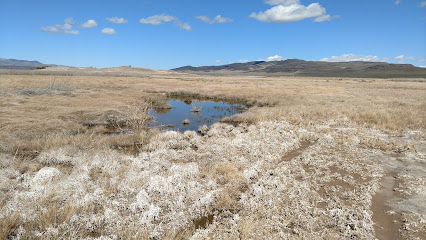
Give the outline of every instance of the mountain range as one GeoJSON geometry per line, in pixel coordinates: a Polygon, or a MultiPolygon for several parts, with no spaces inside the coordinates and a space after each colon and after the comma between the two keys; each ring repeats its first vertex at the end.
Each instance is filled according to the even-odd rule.
{"type": "MultiPolygon", "coordinates": [[[[198,67],[188,66],[172,69],[174,71],[178,72],[205,75],[242,75],[265,76],[301,76],[324,77],[360,77],[383,78],[426,78],[426,68],[417,67],[410,64],[392,64],[384,62],[364,62],[364,61],[338,62],[307,61],[296,59],[289,59],[281,61],[254,61],[243,63],[236,63],[217,66],[204,66],[198,67]]],[[[32,61],[0,58],[0,69],[34,69],[38,67],[58,66],[59,65],[41,63],[37,61],[32,61]]]]}
{"type": "Polygon", "coordinates": [[[20,60],[14,59],[8,59],[0,58],[0,69],[34,69],[38,67],[45,67],[52,66],[56,66],[58,65],[50,64],[44,64],[37,61],[20,60]]]}
{"type": "Polygon", "coordinates": [[[393,64],[382,62],[366,62],[362,61],[342,62],[307,61],[296,59],[289,59],[282,61],[254,61],[243,63],[238,63],[216,66],[204,66],[198,67],[186,66],[178,68],[172,70],[180,72],[209,75],[251,75],[274,76],[307,76],[330,77],[366,77],[389,78],[426,78],[426,68],[416,67],[410,64],[393,64]]]}

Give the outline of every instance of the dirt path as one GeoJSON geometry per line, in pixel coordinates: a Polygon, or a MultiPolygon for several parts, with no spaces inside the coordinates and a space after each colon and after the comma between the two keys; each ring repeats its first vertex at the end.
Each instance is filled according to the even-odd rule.
{"type": "Polygon", "coordinates": [[[389,172],[382,180],[380,190],[376,193],[372,199],[372,206],[371,208],[374,214],[373,215],[375,234],[378,239],[402,239],[399,230],[401,226],[402,222],[402,216],[400,211],[397,212],[388,205],[389,201],[399,200],[400,196],[397,192],[393,191],[394,187],[396,186],[398,181],[395,178],[397,172],[389,172]]]}
{"type": "Polygon", "coordinates": [[[371,209],[373,212],[373,217],[375,234],[378,239],[406,239],[414,236],[422,239],[426,238],[425,225],[420,219],[418,226],[407,226],[406,221],[414,215],[421,215],[425,213],[425,201],[422,196],[424,193],[413,194],[412,189],[419,189],[416,185],[421,181],[426,179],[426,167],[424,162],[416,162],[412,159],[401,154],[384,155],[384,160],[383,167],[387,174],[381,179],[381,187],[377,193],[373,196],[371,209]]]}

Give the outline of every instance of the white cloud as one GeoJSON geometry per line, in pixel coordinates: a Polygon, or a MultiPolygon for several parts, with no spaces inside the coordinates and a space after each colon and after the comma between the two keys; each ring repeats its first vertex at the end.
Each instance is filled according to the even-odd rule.
{"type": "Polygon", "coordinates": [[[426,1],[424,1],[420,3],[420,7],[425,7],[426,5],[426,1]]]}
{"type": "Polygon", "coordinates": [[[51,34],[65,34],[78,35],[79,33],[80,32],[76,30],[72,30],[71,31],[72,27],[68,22],[72,22],[72,18],[68,18],[64,20],[65,24],[61,25],[62,24],[56,24],[52,26],[41,27],[41,31],[51,34]]]}
{"type": "Polygon", "coordinates": [[[377,62],[385,62],[389,60],[388,58],[379,58],[378,56],[368,55],[367,56],[363,55],[347,54],[342,54],[344,55],[337,56],[333,56],[329,58],[324,58],[320,59],[320,61],[333,62],[343,62],[358,61],[377,62]]]}
{"type": "Polygon", "coordinates": [[[97,24],[95,20],[88,20],[88,21],[84,23],[79,26],[81,28],[92,28],[97,27],[97,24]]]}
{"type": "Polygon", "coordinates": [[[163,15],[157,15],[151,16],[147,18],[143,18],[138,21],[143,24],[148,24],[157,25],[169,22],[178,20],[177,18],[169,15],[161,14],[163,15]]]}
{"type": "Polygon", "coordinates": [[[68,18],[64,20],[65,23],[70,24],[74,24],[75,23],[73,18],[68,18]]]}
{"type": "Polygon", "coordinates": [[[214,61],[217,63],[221,63],[223,61],[219,60],[214,61]]]}
{"type": "Polygon", "coordinates": [[[320,17],[326,14],[326,9],[318,3],[313,3],[307,6],[298,4],[284,5],[277,5],[268,10],[264,12],[254,13],[254,12],[249,16],[263,22],[268,22],[281,23],[294,22],[302,20],[308,18],[320,17]]]}
{"type": "Polygon", "coordinates": [[[276,55],[272,56],[271,56],[265,59],[259,59],[259,61],[280,61],[285,60],[282,56],[276,55]]]}
{"type": "Polygon", "coordinates": [[[60,30],[56,27],[52,26],[48,26],[47,27],[43,27],[40,29],[44,32],[51,33],[59,33],[60,30]]]}
{"type": "Polygon", "coordinates": [[[196,18],[204,22],[212,24],[217,23],[227,23],[232,22],[234,21],[230,18],[220,16],[222,15],[218,15],[212,19],[206,16],[197,16],[196,18]]]}
{"type": "Polygon", "coordinates": [[[210,18],[206,16],[196,16],[196,18],[204,22],[209,23],[210,23],[210,18]]]}
{"type": "Polygon", "coordinates": [[[404,59],[404,55],[402,55],[395,57],[394,60],[403,60],[404,59]]]}
{"type": "Polygon", "coordinates": [[[106,34],[112,35],[117,33],[116,32],[114,29],[110,28],[106,28],[102,29],[101,33],[106,34]]]}
{"type": "Polygon", "coordinates": [[[55,27],[59,29],[66,30],[68,30],[72,28],[72,26],[70,24],[66,23],[64,25],[56,24],[55,27]]]}
{"type": "Polygon", "coordinates": [[[65,34],[78,35],[80,34],[78,30],[65,30],[64,32],[65,34]]]}
{"type": "Polygon", "coordinates": [[[110,22],[120,24],[124,24],[128,22],[129,21],[123,18],[113,17],[109,18],[106,18],[106,20],[108,20],[110,22]]]}
{"type": "Polygon", "coordinates": [[[329,15],[323,15],[318,17],[313,21],[316,22],[320,22],[329,21],[333,18],[329,15]]]}
{"type": "Polygon", "coordinates": [[[183,23],[178,20],[175,22],[176,25],[182,29],[186,30],[187,31],[191,31],[192,29],[192,27],[187,23],[183,23]]]}
{"type": "Polygon", "coordinates": [[[191,32],[192,28],[188,23],[184,23],[179,20],[179,18],[173,16],[162,14],[161,15],[157,15],[151,16],[147,18],[143,18],[138,21],[143,24],[147,24],[158,25],[170,22],[174,22],[176,26],[180,27],[180,28],[191,32]]]}
{"type": "Polygon", "coordinates": [[[296,4],[300,4],[300,0],[265,0],[265,3],[271,5],[275,6],[276,5],[282,5],[284,6],[296,4]]]}
{"type": "Polygon", "coordinates": [[[403,1],[401,0],[397,0],[393,3],[396,5],[398,5],[403,1]]]}
{"type": "Polygon", "coordinates": [[[232,22],[234,21],[230,18],[220,16],[222,15],[217,15],[216,17],[212,19],[210,23],[225,23],[232,22]]]}

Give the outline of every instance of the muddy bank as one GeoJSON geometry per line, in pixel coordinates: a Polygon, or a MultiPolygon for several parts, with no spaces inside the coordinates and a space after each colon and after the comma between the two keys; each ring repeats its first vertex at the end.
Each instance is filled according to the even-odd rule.
{"type": "Polygon", "coordinates": [[[410,236],[422,239],[426,238],[426,224],[425,220],[426,214],[426,195],[424,185],[426,178],[426,167],[424,158],[396,153],[391,154],[384,154],[378,157],[383,161],[381,165],[383,167],[385,174],[381,181],[381,186],[372,199],[372,206],[375,234],[378,239],[406,239],[410,236]]]}

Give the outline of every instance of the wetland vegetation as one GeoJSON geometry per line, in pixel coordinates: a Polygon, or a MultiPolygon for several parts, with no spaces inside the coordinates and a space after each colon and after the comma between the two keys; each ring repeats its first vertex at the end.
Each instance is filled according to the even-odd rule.
{"type": "Polygon", "coordinates": [[[58,74],[59,69],[53,69],[51,75],[46,74],[48,68],[40,75],[2,74],[0,81],[0,239],[7,239],[218,239],[261,239],[265,237],[291,239],[385,239],[389,238],[424,239],[426,230],[426,134],[426,86],[424,81],[392,81],[380,79],[298,77],[204,76],[154,70],[135,76],[123,69],[114,71],[114,76],[81,73],[70,76],[58,74]],[[182,131],[151,126],[152,118],[160,125],[174,125],[182,131]],[[162,122],[161,115],[170,112],[177,123],[162,122]],[[195,126],[198,120],[206,119],[205,126],[195,126]],[[187,128],[181,125],[184,119],[191,120],[187,128]],[[219,100],[230,104],[207,101],[219,100]],[[175,117],[182,112],[187,115],[175,117]]]}

